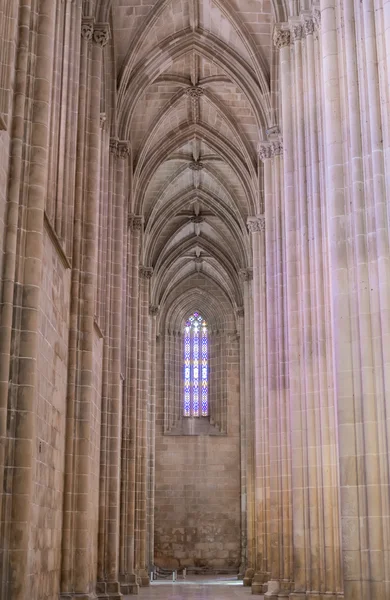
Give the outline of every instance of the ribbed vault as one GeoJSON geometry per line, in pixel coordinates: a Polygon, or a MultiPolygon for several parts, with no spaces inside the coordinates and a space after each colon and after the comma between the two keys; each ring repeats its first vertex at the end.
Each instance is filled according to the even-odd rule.
{"type": "Polygon", "coordinates": [[[181,286],[203,278],[207,286],[221,291],[234,309],[243,307],[242,288],[238,272],[251,266],[251,247],[246,223],[249,216],[262,213],[262,168],[257,156],[257,145],[275,121],[270,84],[273,55],[271,40],[272,22],[284,9],[281,3],[256,2],[254,13],[245,12],[236,0],[151,0],[147,5],[139,0],[112,0],[110,17],[107,5],[101,6],[101,18],[111,19],[114,36],[113,40],[118,82],[118,116],[116,128],[118,138],[131,141],[132,171],[129,199],[131,213],[144,217],[144,230],[141,263],[152,269],[151,304],[161,308],[181,286]]]}

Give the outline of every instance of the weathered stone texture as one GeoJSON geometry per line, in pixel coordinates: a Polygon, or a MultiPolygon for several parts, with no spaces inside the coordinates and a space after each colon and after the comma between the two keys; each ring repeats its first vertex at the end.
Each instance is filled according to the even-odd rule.
{"type": "Polygon", "coordinates": [[[35,466],[30,549],[31,598],[35,600],[53,600],[58,597],[61,561],[62,513],[64,470],[65,423],[66,411],[68,343],[70,288],[70,270],[65,267],[47,231],[45,231],[41,291],[42,297],[39,317],[38,394],[36,418],[35,466]]]}

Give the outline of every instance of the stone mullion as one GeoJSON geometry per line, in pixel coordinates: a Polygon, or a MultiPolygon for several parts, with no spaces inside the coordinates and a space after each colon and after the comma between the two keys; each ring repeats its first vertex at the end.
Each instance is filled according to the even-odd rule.
{"type": "MultiPolygon", "coordinates": [[[[14,311],[14,299],[16,278],[18,247],[20,242],[18,235],[20,202],[22,197],[22,181],[26,149],[25,138],[25,123],[27,104],[30,61],[30,40],[31,0],[27,0],[19,7],[18,22],[18,40],[15,61],[14,102],[12,113],[10,155],[10,172],[12,176],[8,184],[7,209],[3,245],[4,253],[1,296],[0,327],[0,515],[5,514],[3,509],[4,493],[4,473],[7,430],[8,398],[10,386],[11,348],[14,311]]],[[[0,573],[3,573],[3,559],[0,563],[0,573]]],[[[5,583],[7,578],[2,574],[1,581],[5,583]]]]}
{"type": "Polygon", "coordinates": [[[127,480],[127,494],[123,501],[126,506],[127,517],[126,522],[126,529],[121,544],[123,551],[120,576],[121,584],[121,591],[125,594],[137,592],[138,588],[135,575],[135,533],[136,521],[135,517],[136,503],[136,472],[137,430],[138,426],[137,415],[137,387],[138,375],[137,371],[138,355],[138,324],[139,302],[139,262],[142,222],[142,217],[132,215],[129,220],[130,226],[128,245],[128,283],[127,287],[128,305],[127,322],[128,320],[127,335],[128,356],[127,365],[127,385],[124,410],[128,412],[129,424],[128,461],[126,473],[122,473],[122,481],[127,480]]]}
{"type": "Polygon", "coordinates": [[[139,582],[144,586],[150,584],[147,569],[147,553],[146,542],[147,534],[146,523],[147,501],[147,462],[148,458],[147,449],[147,422],[149,399],[149,391],[148,387],[149,381],[149,321],[149,279],[152,272],[151,268],[140,267],[139,329],[138,374],[138,386],[137,409],[138,420],[137,435],[136,506],[136,571],[139,582]]]}
{"type": "MultiPolygon", "coordinates": [[[[6,566],[7,597],[23,600],[30,595],[31,565],[30,561],[31,525],[34,484],[36,430],[36,409],[38,372],[37,368],[42,269],[44,223],[44,207],[46,194],[49,162],[49,139],[52,80],[51,58],[53,53],[55,34],[55,8],[51,1],[41,1],[34,23],[35,28],[25,40],[26,53],[33,51],[35,55],[35,75],[40,77],[40,82],[32,87],[31,112],[28,116],[30,123],[29,155],[26,170],[25,213],[24,258],[21,263],[20,332],[19,344],[16,350],[18,357],[18,371],[15,422],[12,457],[12,503],[9,523],[10,535],[7,545],[6,566]]],[[[23,38],[21,29],[24,18],[26,27],[30,28],[30,5],[28,1],[20,13],[19,30],[23,38]]],[[[7,250],[13,252],[12,235],[17,235],[11,224],[12,206],[7,215],[8,242],[12,247],[7,250]]],[[[17,110],[14,115],[12,137],[17,133],[17,110]]],[[[24,96],[27,82],[19,81],[24,96]]],[[[5,280],[12,260],[5,266],[5,280]]],[[[7,395],[4,395],[4,405],[6,417],[7,405],[7,395]]],[[[11,154],[17,151],[15,138],[11,154]]],[[[7,316],[6,310],[2,318],[2,327],[7,316]]],[[[3,380],[9,382],[9,370],[3,380]]],[[[21,79],[25,76],[23,65],[21,79]]],[[[2,389],[7,394],[7,386],[2,389]]],[[[7,433],[5,423],[4,438],[7,433]]]]}
{"type": "MultiPolygon", "coordinates": [[[[253,321],[254,341],[254,421],[255,465],[255,507],[256,547],[255,576],[252,583],[252,593],[262,593],[265,580],[265,575],[263,571],[263,567],[266,560],[266,539],[263,528],[264,522],[264,495],[266,488],[264,477],[264,471],[262,445],[262,425],[261,421],[264,416],[265,388],[263,379],[266,372],[266,346],[265,273],[265,250],[264,217],[249,217],[248,222],[248,228],[252,235],[253,267],[253,309],[254,317],[253,321]]],[[[265,173],[265,179],[269,180],[269,173],[265,173]]]]}

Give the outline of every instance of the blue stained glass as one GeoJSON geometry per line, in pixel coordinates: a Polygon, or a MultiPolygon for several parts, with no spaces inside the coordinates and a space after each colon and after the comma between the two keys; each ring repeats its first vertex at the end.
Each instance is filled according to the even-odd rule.
{"type": "Polygon", "coordinates": [[[184,403],[183,410],[184,416],[191,416],[195,417],[204,416],[208,416],[208,347],[207,324],[198,312],[194,312],[188,319],[186,323],[184,341],[184,403]]]}

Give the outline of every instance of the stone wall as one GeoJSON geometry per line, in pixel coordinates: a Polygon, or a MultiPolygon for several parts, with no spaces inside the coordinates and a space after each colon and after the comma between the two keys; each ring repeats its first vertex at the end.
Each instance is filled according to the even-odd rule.
{"type": "Polygon", "coordinates": [[[204,567],[210,569],[229,568],[238,569],[240,561],[240,505],[239,376],[239,352],[237,336],[229,333],[227,344],[227,382],[228,396],[227,435],[219,436],[200,435],[196,436],[171,436],[163,434],[164,415],[163,388],[164,374],[163,370],[162,345],[158,345],[157,401],[156,431],[155,548],[155,564],[167,565],[204,567]]]}
{"type": "Polygon", "coordinates": [[[58,597],[61,564],[62,515],[66,405],[70,282],[70,270],[65,267],[47,232],[45,230],[42,281],[41,293],[42,297],[39,319],[38,392],[36,423],[37,434],[35,448],[36,455],[32,515],[30,556],[31,580],[31,600],[53,600],[58,597]]]}

